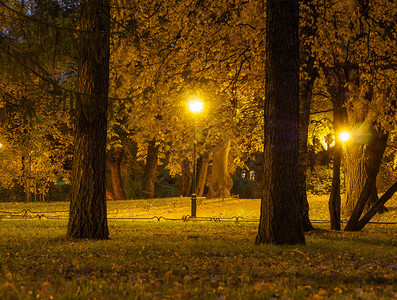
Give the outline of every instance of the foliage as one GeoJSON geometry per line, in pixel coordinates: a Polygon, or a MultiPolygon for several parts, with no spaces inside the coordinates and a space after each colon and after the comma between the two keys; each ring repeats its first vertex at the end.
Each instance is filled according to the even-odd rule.
{"type": "Polygon", "coordinates": [[[0,63],[5,72],[1,74],[0,95],[0,141],[3,145],[0,153],[2,170],[0,185],[7,188],[17,185],[24,185],[29,192],[43,194],[47,193],[49,184],[56,182],[60,178],[68,179],[68,174],[64,167],[70,156],[69,146],[71,142],[69,121],[67,112],[59,107],[65,108],[70,99],[63,97],[63,105],[60,105],[61,95],[65,96],[64,90],[70,88],[69,78],[71,75],[73,66],[71,57],[74,51],[70,30],[64,29],[75,21],[74,9],[75,5],[69,1],[59,2],[50,1],[43,5],[35,1],[6,1],[1,3],[1,38],[0,42],[1,50],[0,63]]]}
{"type": "MultiPolygon", "coordinates": [[[[390,131],[395,125],[395,108],[396,82],[397,78],[394,71],[396,64],[396,28],[393,24],[397,11],[397,7],[387,0],[373,2],[363,1],[347,1],[332,0],[315,2],[319,19],[317,35],[313,42],[317,61],[320,66],[321,81],[324,87],[332,87],[336,88],[338,84],[348,92],[344,101],[345,107],[355,107],[357,111],[361,111],[365,118],[365,123],[390,131]]],[[[353,128],[357,127],[361,124],[350,124],[353,128]]],[[[323,91],[323,95],[327,92],[323,91]]]]}
{"type": "Polygon", "coordinates": [[[232,136],[235,142],[236,150],[245,146],[244,152],[253,153],[260,144],[261,122],[257,122],[261,109],[260,100],[256,100],[260,105],[252,104],[251,98],[262,88],[260,70],[255,67],[262,65],[262,58],[257,51],[262,41],[253,37],[262,30],[260,1],[231,3],[226,1],[196,3],[193,7],[182,1],[170,1],[159,3],[127,1],[125,6],[115,2],[113,11],[115,32],[112,39],[112,82],[111,95],[115,100],[116,106],[124,102],[126,119],[125,125],[130,135],[138,144],[138,158],[145,159],[147,143],[155,139],[160,147],[160,159],[168,164],[171,174],[180,173],[181,160],[192,157],[192,145],[194,137],[194,116],[188,113],[186,103],[194,97],[200,97],[205,103],[205,111],[199,119],[198,146],[199,154],[209,151],[220,142],[232,136]],[[242,128],[249,128],[244,135],[242,128]],[[239,137],[245,141],[239,142],[239,137]]]}
{"type": "MultiPolygon", "coordinates": [[[[146,222],[119,220],[110,220],[111,240],[93,241],[85,240],[73,241],[65,237],[66,219],[7,220],[2,219],[0,230],[0,260],[0,298],[26,299],[115,298],[161,299],[166,298],[196,298],[217,299],[221,297],[236,299],[261,299],[273,297],[306,298],[397,298],[394,286],[397,266],[396,251],[397,242],[392,226],[372,225],[360,233],[333,232],[320,230],[307,234],[307,246],[287,246],[257,245],[253,243],[257,230],[256,223],[204,222],[146,222]]],[[[173,206],[152,207],[148,214],[137,204],[143,201],[109,201],[109,211],[113,217],[128,216],[133,210],[141,215],[163,214],[173,206]]],[[[18,210],[28,206],[34,211],[44,211],[67,210],[67,203],[37,203],[19,204],[0,204],[0,210],[18,210]]],[[[312,219],[320,219],[328,213],[326,197],[309,197],[310,204],[315,210],[311,211],[312,219]]],[[[227,208],[229,216],[236,213],[228,210],[233,201],[240,207],[246,207],[253,200],[227,200],[222,202],[217,199],[219,212],[227,208]]],[[[384,219],[395,220],[395,199],[391,204],[393,208],[384,219]]],[[[165,203],[178,203],[179,199],[167,199],[165,203]]],[[[254,210],[259,217],[259,199],[254,210]]]]}
{"type": "MultiPolygon", "coordinates": [[[[328,165],[319,165],[307,170],[307,192],[313,195],[329,195],[331,190],[332,182],[332,168],[328,165]]],[[[341,170],[341,193],[344,193],[345,189],[345,180],[344,167],[341,170]]]]}

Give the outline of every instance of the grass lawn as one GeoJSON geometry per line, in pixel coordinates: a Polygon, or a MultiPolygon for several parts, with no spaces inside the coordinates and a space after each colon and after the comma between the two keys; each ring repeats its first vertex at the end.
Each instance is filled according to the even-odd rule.
{"type": "MultiPolygon", "coordinates": [[[[117,201],[108,203],[110,239],[105,241],[73,240],[66,238],[68,203],[0,203],[0,267],[0,299],[176,299],[180,298],[197,299],[303,299],[307,298],[322,299],[388,299],[397,297],[397,225],[370,224],[361,232],[352,233],[327,231],[328,223],[315,223],[319,230],[306,234],[307,246],[290,246],[254,245],[258,222],[238,222],[168,221],[160,220],[141,221],[122,218],[162,216],[168,218],[179,218],[190,213],[190,199],[174,199],[142,201],[117,201]],[[3,211],[19,213],[24,209],[29,209],[26,214],[33,217],[43,215],[47,217],[35,218],[17,218],[5,217],[3,211]]],[[[230,218],[236,215],[251,219],[259,217],[259,200],[209,200],[201,199],[198,206],[198,216],[230,218]]],[[[327,220],[327,197],[310,197],[311,220],[327,220]]],[[[397,222],[397,201],[394,197],[388,204],[389,212],[376,217],[379,222],[397,222]]]]}

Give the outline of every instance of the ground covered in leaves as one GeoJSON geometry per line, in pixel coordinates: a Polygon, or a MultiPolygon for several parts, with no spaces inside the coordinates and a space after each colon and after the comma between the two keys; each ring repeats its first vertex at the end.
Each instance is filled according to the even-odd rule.
{"type": "MultiPolygon", "coordinates": [[[[65,237],[67,225],[67,203],[0,203],[0,212],[15,212],[14,217],[3,213],[0,222],[0,299],[169,299],[290,299],[330,299],[388,299],[397,297],[397,224],[370,224],[361,232],[352,233],[327,231],[328,223],[314,223],[320,229],[306,234],[307,246],[290,246],[254,245],[258,224],[250,219],[259,217],[259,202],[252,200],[201,200],[198,207],[198,216],[224,217],[220,222],[206,221],[137,220],[128,219],[135,216],[148,217],[155,215],[175,219],[189,212],[189,201],[185,199],[170,199],[149,202],[129,201],[109,202],[109,221],[110,239],[105,241],[72,240],[65,237]],[[234,216],[247,217],[238,222],[226,219],[234,216]]],[[[311,198],[311,219],[321,221],[327,218],[326,197],[311,198]]],[[[388,205],[389,212],[377,217],[377,222],[395,222],[397,203],[394,198],[388,205]]]]}

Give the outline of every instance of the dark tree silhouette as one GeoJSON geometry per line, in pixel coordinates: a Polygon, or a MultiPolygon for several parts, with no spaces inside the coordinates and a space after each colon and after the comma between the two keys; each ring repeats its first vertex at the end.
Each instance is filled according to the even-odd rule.
{"type": "Polygon", "coordinates": [[[291,244],[304,244],[305,240],[298,194],[299,188],[298,181],[299,117],[299,9],[298,0],[267,0],[266,38],[266,85],[264,114],[265,118],[264,147],[264,163],[263,192],[261,203],[261,212],[260,221],[256,243],[291,244]]]}
{"type": "Polygon", "coordinates": [[[107,108],[108,104],[109,72],[109,0],[100,0],[96,1],[82,0],[80,4],[80,20],[78,86],[78,95],[76,103],[75,122],[74,156],[72,172],[72,186],[70,211],[67,235],[70,237],[79,238],[108,239],[108,233],[105,181],[106,163],[107,108]]]}

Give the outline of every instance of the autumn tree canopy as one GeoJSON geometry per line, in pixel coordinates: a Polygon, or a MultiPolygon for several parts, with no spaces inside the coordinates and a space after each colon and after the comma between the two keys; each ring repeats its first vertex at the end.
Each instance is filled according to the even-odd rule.
{"type": "MultiPolygon", "coordinates": [[[[0,99],[1,187],[19,189],[21,197],[28,200],[39,194],[46,195],[50,186],[63,178],[69,182],[78,175],[78,168],[71,172],[71,159],[85,150],[76,150],[72,136],[79,127],[78,119],[85,118],[89,121],[94,110],[100,109],[108,120],[102,142],[106,144],[106,156],[100,156],[107,164],[111,177],[113,197],[120,199],[128,197],[122,183],[126,181],[125,169],[130,168],[141,185],[141,190],[150,190],[150,198],[153,194],[159,164],[172,176],[180,176],[183,164],[185,173],[191,173],[195,125],[199,124],[197,135],[198,155],[211,166],[218,157],[223,160],[218,176],[230,182],[230,172],[264,150],[264,134],[271,123],[263,108],[272,101],[265,91],[268,87],[269,53],[265,46],[270,34],[266,17],[267,1],[206,1],[113,1],[100,7],[110,10],[105,14],[109,19],[109,49],[102,39],[105,31],[92,32],[91,28],[82,29],[82,4],[75,1],[7,1],[0,2],[0,64],[1,68],[0,99]],[[109,51],[109,80],[104,69],[98,68],[99,75],[84,79],[82,68],[82,39],[91,50],[88,56],[94,66],[109,51]],[[200,97],[205,103],[206,111],[195,121],[185,105],[193,97],[200,97]],[[104,88],[94,104],[87,100],[83,86],[91,80],[104,88]],[[223,145],[229,145],[223,154],[218,154],[223,145]],[[83,30],[91,33],[84,37],[83,30]],[[140,167],[130,167],[137,162],[140,167]]],[[[299,30],[299,68],[300,106],[299,158],[284,170],[299,162],[299,173],[292,176],[300,178],[298,204],[306,227],[310,227],[306,194],[307,146],[314,150],[313,140],[325,144],[326,150],[333,154],[334,178],[331,213],[336,229],[340,219],[342,144],[334,137],[343,128],[350,129],[353,139],[344,145],[346,157],[346,197],[343,211],[349,216],[354,210],[369,179],[368,174],[373,173],[367,204],[378,200],[374,178],[381,165],[384,150],[391,159],[387,162],[391,165],[396,152],[391,144],[395,139],[397,42],[395,21],[397,8],[393,0],[369,1],[300,1],[300,21],[294,30],[299,30]]],[[[268,153],[264,163],[267,168],[260,173],[264,176],[276,159],[268,153]]],[[[280,60],[290,59],[291,53],[287,51],[280,60]]],[[[207,177],[208,183],[217,182],[207,177]]],[[[273,39],[279,43],[280,35],[273,39]]]]}

